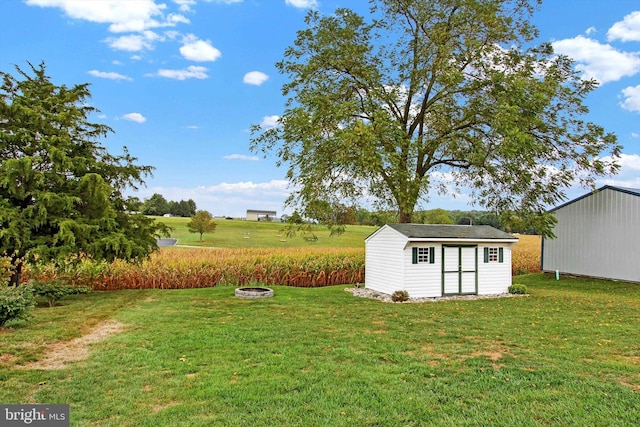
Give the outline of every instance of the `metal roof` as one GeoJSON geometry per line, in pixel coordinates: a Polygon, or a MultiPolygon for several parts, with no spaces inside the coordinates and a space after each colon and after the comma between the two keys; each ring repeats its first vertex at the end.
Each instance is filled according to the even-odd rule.
{"type": "Polygon", "coordinates": [[[271,214],[276,215],[276,211],[266,210],[257,210],[247,209],[247,213],[267,214],[271,214]]]}
{"type": "Polygon", "coordinates": [[[553,212],[566,206],[581,200],[592,195],[596,193],[607,189],[624,193],[640,197],[640,189],[631,188],[625,187],[620,187],[608,185],[599,188],[581,196],[560,205],[549,210],[549,212],[553,212]]]}
{"type": "Polygon", "coordinates": [[[510,240],[517,241],[517,237],[488,225],[445,225],[423,224],[387,224],[387,225],[410,239],[471,239],[483,240],[488,239],[510,240]]]}

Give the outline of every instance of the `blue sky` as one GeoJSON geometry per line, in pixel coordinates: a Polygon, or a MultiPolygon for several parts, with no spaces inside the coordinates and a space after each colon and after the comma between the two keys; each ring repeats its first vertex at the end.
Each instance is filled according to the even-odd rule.
{"type": "MultiPolygon", "coordinates": [[[[193,199],[198,207],[217,215],[244,216],[247,209],[276,210],[280,216],[288,191],[284,168],[276,168],[276,157],[264,159],[249,152],[250,125],[271,122],[282,113],[285,103],[280,91],[285,79],[274,67],[295,39],[296,31],[305,28],[304,17],[310,7],[328,15],[338,7],[348,7],[366,15],[370,4],[365,0],[4,0],[0,1],[0,70],[13,73],[15,64],[25,68],[27,62],[46,62],[48,73],[56,84],[91,83],[91,104],[102,111],[93,120],[110,126],[116,131],[103,143],[112,153],[120,153],[123,145],[143,164],[155,166],[154,176],[147,179],[147,186],[134,195],[144,199],[157,192],[170,200],[193,199]]],[[[533,19],[540,31],[539,42],[552,41],[557,51],[573,57],[583,75],[597,79],[602,85],[586,100],[591,112],[588,118],[615,133],[624,147],[620,174],[598,181],[598,186],[608,184],[640,188],[640,3],[636,0],[547,0],[533,19]]],[[[466,196],[434,196],[421,208],[469,209],[466,196]]],[[[576,188],[569,192],[570,197],[582,194],[588,190],[576,188]]]]}

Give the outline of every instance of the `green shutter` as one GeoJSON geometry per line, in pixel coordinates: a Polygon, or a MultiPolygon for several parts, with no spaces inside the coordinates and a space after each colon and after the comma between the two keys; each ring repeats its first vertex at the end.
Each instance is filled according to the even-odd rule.
{"type": "Polygon", "coordinates": [[[413,247],[412,250],[412,264],[417,264],[418,258],[418,251],[417,247],[413,247]]]}
{"type": "Polygon", "coordinates": [[[504,258],[503,248],[501,246],[499,249],[499,262],[503,264],[504,258]]]}
{"type": "Polygon", "coordinates": [[[430,264],[434,264],[435,260],[435,247],[430,247],[429,250],[429,260],[430,264]]]}
{"type": "Polygon", "coordinates": [[[488,263],[489,261],[489,249],[490,248],[486,247],[484,249],[484,263],[488,263]]]}

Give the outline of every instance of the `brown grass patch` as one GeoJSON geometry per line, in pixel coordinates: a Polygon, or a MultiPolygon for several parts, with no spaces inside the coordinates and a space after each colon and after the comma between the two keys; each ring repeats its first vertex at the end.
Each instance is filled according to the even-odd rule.
{"type": "Polygon", "coordinates": [[[503,358],[503,353],[498,351],[478,351],[473,353],[468,357],[485,357],[492,362],[492,367],[494,370],[498,370],[505,365],[502,363],[498,363],[499,360],[503,358]]]}
{"type": "Polygon", "coordinates": [[[630,388],[635,392],[640,392],[640,384],[633,384],[626,381],[620,381],[621,385],[630,388]]]}
{"type": "Polygon", "coordinates": [[[418,349],[422,354],[431,358],[445,361],[449,360],[449,356],[447,354],[443,353],[436,352],[433,345],[429,344],[430,345],[422,346],[418,349]]]}
{"type": "Polygon", "coordinates": [[[66,363],[78,361],[86,359],[89,355],[89,345],[102,341],[112,335],[120,332],[124,329],[125,325],[115,321],[110,321],[96,325],[88,334],[70,341],[52,343],[46,348],[44,359],[21,366],[17,366],[16,369],[24,369],[28,370],[35,369],[49,370],[64,369],[66,363]]]}
{"type": "Polygon", "coordinates": [[[10,365],[12,364],[15,357],[11,355],[7,354],[4,354],[0,355],[0,365],[10,365]]]}
{"type": "Polygon", "coordinates": [[[492,366],[494,370],[498,370],[505,365],[502,363],[497,363],[509,354],[509,349],[500,342],[495,342],[488,345],[483,345],[481,337],[473,336],[469,336],[465,339],[479,343],[473,347],[480,347],[481,349],[475,351],[468,355],[462,356],[463,360],[469,358],[474,358],[483,357],[492,362],[492,366]]]}
{"type": "Polygon", "coordinates": [[[171,401],[163,404],[157,404],[152,407],[152,411],[153,413],[157,413],[164,410],[169,408],[178,404],[178,402],[174,400],[171,401]]]}

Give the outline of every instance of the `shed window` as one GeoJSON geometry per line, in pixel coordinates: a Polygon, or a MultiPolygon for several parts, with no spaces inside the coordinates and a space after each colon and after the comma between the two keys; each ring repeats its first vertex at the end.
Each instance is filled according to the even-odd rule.
{"type": "Polygon", "coordinates": [[[484,247],[484,263],[497,262],[502,263],[504,258],[503,247],[484,247]]]}
{"type": "Polygon", "coordinates": [[[413,247],[412,250],[412,264],[424,263],[428,263],[433,264],[435,255],[435,247],[413,247]]]}

